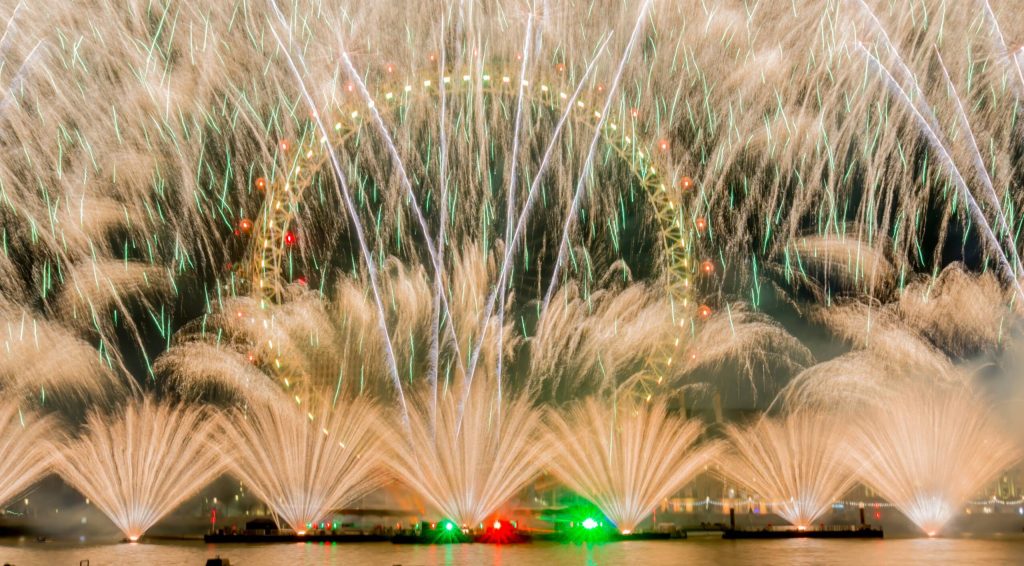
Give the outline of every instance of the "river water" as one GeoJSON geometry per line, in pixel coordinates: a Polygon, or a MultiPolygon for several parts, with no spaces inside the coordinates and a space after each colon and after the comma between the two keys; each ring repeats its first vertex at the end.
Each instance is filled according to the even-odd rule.
{"type": "Polygon", "coordinates": [[[591,546],[553,543],[502,546],[477,544],[439,546],[393,545],[389,543],[341,544],[208,545],[198,542],[125,544],[39,543],[31,539],[0,539],[0,564],[7,563],[17,566],[48,566],[77,565],[87,559],[90,566],[113,565],[121,566],[204,565],[206,558],[218,555],[230,559],[232,566],[329,565],[460,565],[473,566],[490,564],[514,566],[609,565],[659,565],[784,564],[792,565],[969,564],[1024,564],[1024,535],[980,539],[931,539],[727,541],[715,538],[694,538],[687,540],[615,542],[591,546]]]}

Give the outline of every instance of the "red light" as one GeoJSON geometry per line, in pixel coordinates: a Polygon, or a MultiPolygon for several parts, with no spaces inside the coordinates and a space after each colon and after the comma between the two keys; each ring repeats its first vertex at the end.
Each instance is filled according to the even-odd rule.
{"type": "Polygon", "coordinates": [[[252,226],[252,220],[245,218],[239,221],[239,227],[243,233],[247,233],[251,230],[252,226]]]}
{"type": "Polygon", "coordinates": [[[599,93],[603,93],[605,89],[605,87],[603,84],[599,84],[597,88],[597,90],[599,93]]]}
{"type": "Polygon", "coordinates": [[[297,282],[301,285],[305,286],[308,283],[306,278],[304,276],[300,276],[297,278],[297,282]]]}
{"type": "Polygon", "coordinates": [[[707,221],[702,217],[700,217],[696,219],[695,224],[697,229],[702,232],[706,230],[707,226],[707,221]]]}
{"type": "Polygon", "coordinates": [[[393,73],[394,69],[394,65],[390,64],[386,65],[386,72],[389,74],[393,73]]]}
{"type": "Polygon", "coordinates": [[[630,113],[633,118],[637,118],[639,115],[639,109],[637,108],[631,108],[630,113]]]}
{"type": "Polygon", "coordinates": [[[346,86],[346,90],[349,92],[354,92],[354,84],[350,82],[346,86]]]}
{"type": "Polygon", "coordinates": [[[876,520],[881,518],[881,516],[880,512],[875,511],[875,518],[876,520]]]}
{"type": "Polygon", "coordinates": [[[481,542],[492,544],[506,544],[510,543],[521,542],[523,539],[516,531],[514,523],[501,519],[495,519],[493,523],[489,524],[480,538],[481,542]]]}
{"type": "Polygon", "coordinates": [[[284,239],[286,245],[291,246],[295,244],[296,238],[295,234],[291,231],[287,231],[285,234],[284,239]]]}
{"type": "Polygon", "coordinates": [[[256,179],[255,184],[256,188],[261,191],[264,191],[266,187],[266,179],[262,177],[260,177],[256,179]]]}
{"type": "Polygon", "coordinates": [[[560,63],[556,65],[556,72],[560,73],[560,74],[565,72],[566,68],[565,64],[561,63],[560,63]]]}
{"type": "Polygon", "coordinates": [[[710,274],[714,272],[714,266],[713,262],[709,260],[704,260],[701,265],[701,271],[705,274],[710,274]]]}
{"type": "Polygon", "coordinates": [[[702,319],[706,319],[710,317],[712,313],[712,309],[706,305],[701,305],[698,309],[698,314],[702,319]]]}
{"type": "Polygon", "coordinates": [[[693,188],[694,184],[692,178],[684,176],[680,180],[679,185],[681,190],[685,192],[693,188]]]}
{"type": "Polygon", "coordinates": [[[289,150],[290,146],[289,142],[286,140],[282,140],[279,144],[280,149],[282,152],[286,152],[289,150]]]}
{"type": "Polygon", "coordinates": [[[669,149],[670,145],[668,140],[667,139],[663,139],[658,142],[658,146],[661,151],[666,151],[669,149]]]}

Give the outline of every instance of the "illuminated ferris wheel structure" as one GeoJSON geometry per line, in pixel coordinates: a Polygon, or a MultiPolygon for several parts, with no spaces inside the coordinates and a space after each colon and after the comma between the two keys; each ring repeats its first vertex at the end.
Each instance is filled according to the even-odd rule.
{"type": "MultiPolygon", "coordinates": [[[[269,180],[262,178],[256,180],[257,188],[265,194],[260,212],[253,220],[243,219],[245,231],[251,234],[247,256],[239,268],[242,279],[248,283],[249,293],[264,307],[284,301],[286,287],[292,282],[292,248],[297,240],[295,225],[303,199],[319,173],[329,169],[330,147],[341,147],[369,127],[362,113],[368,108],[364,103],[349,101],[336,107],[328,123],[331,139],[308,131],[298,143],[280,141],[278,147],[282,162],[277,174],[269,180]]],[[[658,227],[665,290],[673,309],[673,319],[679,328],[676,346],[694,331],[694,325],[711,314],[710,307],[694,303],[696,267],[692,259],[694,248],[693,235],[706,227],[705,220],[689,213],[682,195],[694,189],[694,181],[685,175],[671,181],[665,177],[671,170],[669,142],[660,140],[653,148],[628,135],[634,128],[609,121],[601,122],[601,113],[585,102],[578,100],[569,114],[575,123],[593,129],[601,125],[601,139],[628,167],[647,198],[658,227]]],[[[482,94],[515,98],[518,94],[518,81],[509,75],[484,73],[444,76],[446,90],[455,93],[482,85],[482,94]]],[[[628,382],[632,393],[648,400],[672,369],[674,348],[651,357],[639,374],[628,382]]],[[[386,109],[402,110],[416,97],[438,97],[440,93],[436,80],[424,79],[384,90],[375,103],[386,109]]],[[[540,82],[523,81],[523,94],[538,106],[553,111],[564,111],[570,96],[556,87],[540,82]]],[[[714,270],[706,260],[699,271],[706,276],[714,270]]],[[[639,111],[631,109],[630,118],[636,121],[639,111]]]]}

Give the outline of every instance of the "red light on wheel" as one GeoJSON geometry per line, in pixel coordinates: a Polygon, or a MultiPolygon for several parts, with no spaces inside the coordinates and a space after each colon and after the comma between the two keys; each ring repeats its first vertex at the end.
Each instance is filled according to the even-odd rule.
{"type": "Polygon", "coordinates": [[[296,235],[291,231],[287,231],[284,237],[284,241],[286,245],[290,246],[294,245],[297,239],[296,235]]]}

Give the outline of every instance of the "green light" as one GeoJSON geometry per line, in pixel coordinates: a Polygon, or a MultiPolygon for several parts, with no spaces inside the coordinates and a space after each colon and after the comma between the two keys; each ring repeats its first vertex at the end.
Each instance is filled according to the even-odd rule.
{"type": "Polygon", "coordinates": [[[591,530],[597,527],[599,523],[593,519],[588,517],[582,522],[582,526],[587,530],[591,530]]]}
{"type": "Polygon", "coordinates": [[[454,528],[454,524],[451,522],[446,522],[445,526],[445,530],[448,531],[452,531],[454,528]]]}

